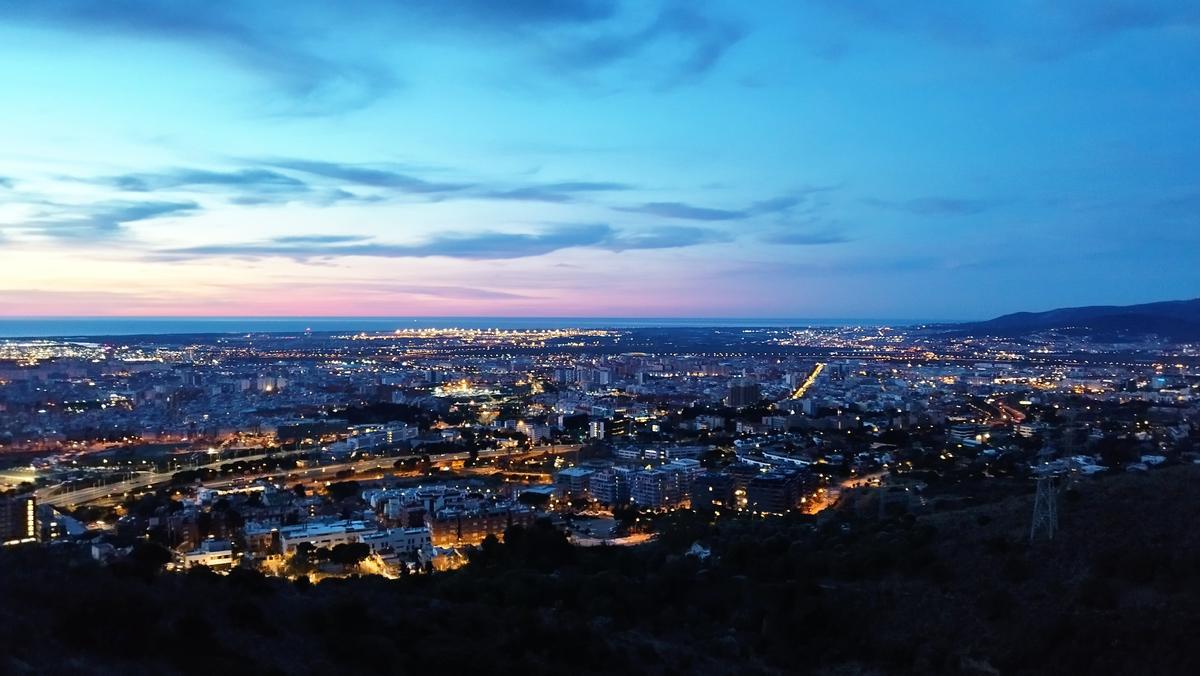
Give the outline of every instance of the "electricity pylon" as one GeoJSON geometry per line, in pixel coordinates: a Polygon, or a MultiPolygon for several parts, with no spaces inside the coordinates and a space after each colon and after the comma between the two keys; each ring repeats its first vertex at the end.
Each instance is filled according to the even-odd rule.
{"type": "Polygon", "coordinates": [[[1057,474],[1045,474],[1036,477],[1036,491],[1033,515],[1030,533],[1031,542],[1035,541],[1039,536],[1044,536],[1048,540],[1053,540],[1058,527],[1057,492],[1057,474]]]}

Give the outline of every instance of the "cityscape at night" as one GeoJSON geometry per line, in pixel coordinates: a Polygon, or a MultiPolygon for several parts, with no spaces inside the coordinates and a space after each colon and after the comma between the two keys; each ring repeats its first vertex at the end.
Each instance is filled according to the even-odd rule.
{"type": "Polygon", "coordinates": [[[1200,673],[1200,655],[1189,649],[1200,608],[1200,87],[1200,10],[1177,0],[939,1],[514,0],[226,2],[0,1],[0,506],[0,674],[374,673],[921,674],[1200,673]]]}

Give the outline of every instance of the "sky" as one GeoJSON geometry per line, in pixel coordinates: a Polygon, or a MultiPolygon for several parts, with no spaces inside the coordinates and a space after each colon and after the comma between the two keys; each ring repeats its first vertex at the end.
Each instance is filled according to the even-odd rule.
{"type": "Polygon", "coordinates": [[[196,2],[157,0],[0,0],[0,316],[554,316],[977,319],[1015,311],[1090,304],[1122,304],[1200,297],[1200,4],[1157,0],[787,1],[523,0],[196,2]]]}

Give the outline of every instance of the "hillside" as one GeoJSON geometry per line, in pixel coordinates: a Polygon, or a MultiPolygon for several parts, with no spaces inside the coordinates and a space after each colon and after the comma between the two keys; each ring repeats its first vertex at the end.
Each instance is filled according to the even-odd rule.
{"type": "Polygon", "coordinates": [[[1042,312],[1023,312],[1006,315],[985,321],[950,326],[957,332],[1006,336],[1014,336],[1049,330],[1084,332],[1106,337],[1136,336],[1154,334],[1177,340],[1200,340],[1200,298],[1182,301],[1170,301],[1128,306],[1096,306],[1058,309],[1042,312]]]}
{"type": "Polygon", "coordinates": [[[468,567],[451,573],[389,581],[371,577],[298,585],[252,573],[168,575],[135,565],[101,568],[38,548],[0,553],[0,669],[7,673],[305,673],[370,672],[675,673],[1200,673],[1200,655],[1189,647],[1200,618],[1200,502],[1193,497],[1200,467],[1186,466],[1084,482],[1061,498],[1061,537],[1029,545],[1030,486],[1013,483],[1015,494],[978,507],[877,521],[846,516],[724,520],[683,513],[663,522],[659,541],[637,548],[573,549],[550,527],[514,532],[508,543],[488,545],[468,567]],[[712,548],[707,561],[680,554],[697,538],[712,548]]]}

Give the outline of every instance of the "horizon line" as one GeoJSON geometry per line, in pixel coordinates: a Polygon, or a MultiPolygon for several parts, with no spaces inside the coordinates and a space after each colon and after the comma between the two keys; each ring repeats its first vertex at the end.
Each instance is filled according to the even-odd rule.
{"type": "Polygon", "coordinates": [[[13,320],[237,320],[244,319],[267,320],[375,320],[480,319],[508,319],[531,320],[583,319],[593,321],[612,319],[652,320],[663,319],[676,321],[709,320],[729,321],[782,320],[811,320],[816,319],[846,321],[868,319],[872,320],[961,322],[975,320],[959,318],[925,318],[903,317],[793,315],[644,315],[637,314],[621,315],[545,315],[489,314],[399,315],[294,315],[250,314],[210,315],[0,315],[0,321],[13,320]]]}

